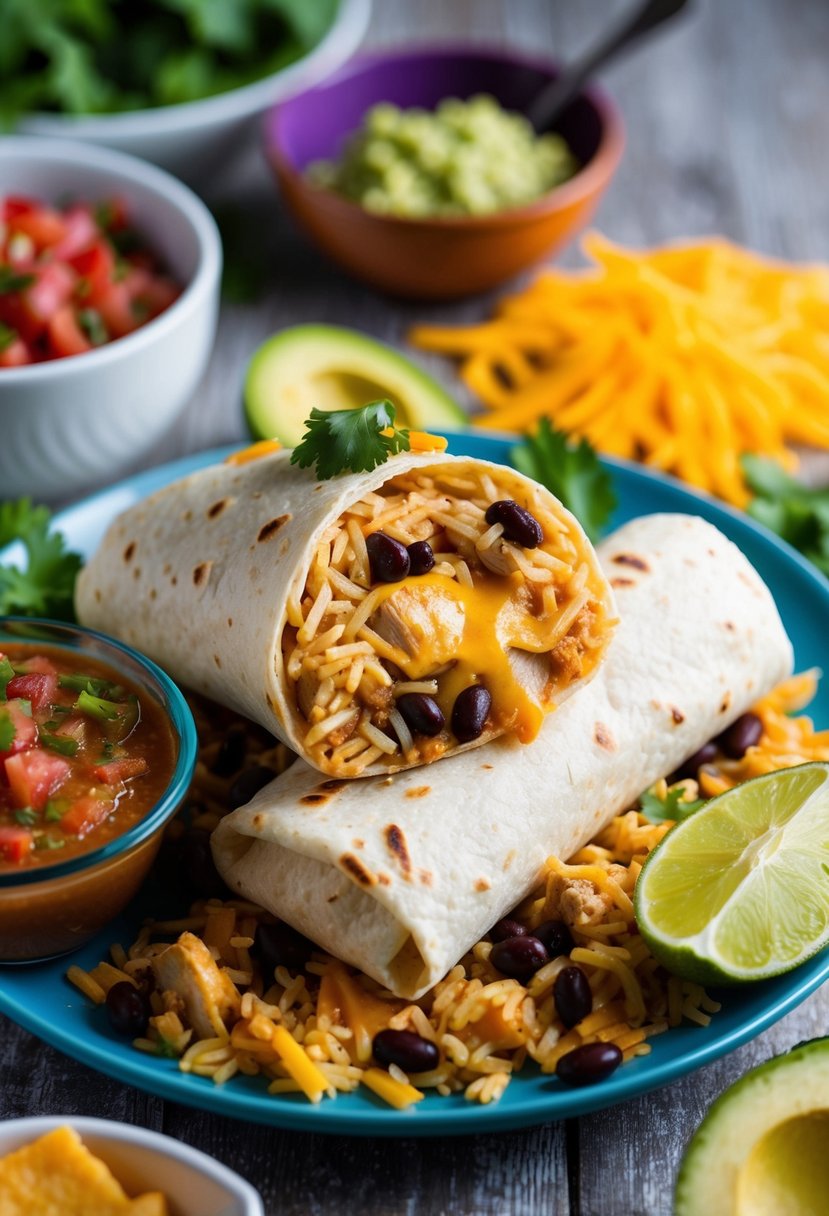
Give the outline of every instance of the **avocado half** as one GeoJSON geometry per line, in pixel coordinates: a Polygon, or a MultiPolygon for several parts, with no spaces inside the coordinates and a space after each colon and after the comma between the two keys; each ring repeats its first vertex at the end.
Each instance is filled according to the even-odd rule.
{"type": "Polygon", "coordinates": [[[680,1168],[675,1195],[675,1216],[821,1216],[829,1211],[829,1037],[809,1041],[749,1072],[714,1103],[689,1144],[680,1168]]]}
{"type": "Polygon", "coordinates": [[[396,424],[414,429],[443,428],[456,429],[466,425],[468,417],[435,381],[395,350],[378,341],[348,328],[318,325],[306,325],[287,328],[265,342],[251,358],[244,387],[245,412],[252,434],[257,438],[276,438],[286,446],[296,446],[304,435],[304,423],[313,408],[331,411],[356,407],[387,397],[396,407],[396,424]]]}

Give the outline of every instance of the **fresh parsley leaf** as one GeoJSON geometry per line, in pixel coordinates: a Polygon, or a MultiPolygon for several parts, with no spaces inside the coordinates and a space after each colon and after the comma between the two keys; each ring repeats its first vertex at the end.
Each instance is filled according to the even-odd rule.
{"type": "Polygon", "coordinates": [[[8,752],[11,748],[16,736],[16,730],[10,714],[7,710],[0,709],[0,752],[8,752]]]}
{"type": "Polygon", "coordinates": [[[640,811],[651,823],[660,824],[666,821],[681,821],[687,818],[704,805],[705,799],[686,801],[684,795],[684,787],[678,787],[673,789],[669,789],[664,800],[660,798],[649,790],[643,793],[640,798],[640,811]]]}
{"type": "Polygon", "coordinates": [[[291,463],[304,468],[316,464],[316,475],[323,481],[347,470],[354,472],[370,471],[387,460],[391,455],[410,448],[408,430],[394,428],[395,408],[389,400],[370,402],[360,408],[332,411],[313,409],[305,424],[307,432],[291,455],[291,463]]]}
{"type": "Polygon", "coordinates": [[[22,826],[28,827],[37,822],[37,814],[30,806],[14,811],[14,817],[17,823],[22,826]]]}
{"type": "Polygon", "coordinates": [[[825,574],[829,577],[829,488],[809,488],[787,474],[775,461],[745,454],[741,461],[746,480],[755,497],[748,505],[748,513],[798,550],[825,574]]]}
{"type": "MultiPolygon", "coordinates": [[[[12,266],[6,264],[0,264],[0,295],[22,291],[33,284],[35,280],[34,274],[17,272],[12,266]]],[[[6,331],[14,335],[13,329],[6,331]]]]}
{"type": "Polygon", "coordinates": [[[45,616],[65,620],[74,620],[73,600],[75,580],[82,563],[80,556],[67,550],[65,539],[60,533],[49,531],[51,515],[46,507],[33,505],[28,498],[0,503],[0,547],[17,540],[23,543],[28,559],[25,571],[11,565],[0,565],[0,615],[45,616]]]}
{"type": "Polygon", "coordinates": [[[548,488],[578,518],[591,541],[598,538],[616,506],[616,501],[610,473],[602,467],[595,451],[585,438],[577,442],[571,442],[565,434],[554,429],[547,418],[542,418],[535,434],[527,437],[511,449],[511,460],[515,468],[548,488]]]}

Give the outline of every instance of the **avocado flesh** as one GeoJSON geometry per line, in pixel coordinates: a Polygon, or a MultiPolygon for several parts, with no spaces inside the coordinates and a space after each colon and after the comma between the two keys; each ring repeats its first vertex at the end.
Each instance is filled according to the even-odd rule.
{"type": "MultiPolygon", "coordinates": [[[[755,1145],[739,1176],[737,1213],[741,1216],[799,1216],[808,1213],[818,1216],[829,1208],[829,1110],[823,1110],[793,1118],[775,1126],[755,1145]]],[[[829,1094],[825,1094],[824,1101],[829,1101],[829,1094]]]]}
{"type": "Polygon", "coordinates": [[[689,1145],[680,1169],[675,1198],[675,1216],[826,1216],[829,1206],[829,1038],[806,1043],[750,1072],[727,1091],[712,1106],[689,1145]]]}
{"type": "Polygon", "coordinates": [[[304,423],[313,408],[328,410],[353,408],[388,397],[396,407],[396,424],[416,429],[464,427],[467,416],[438,384],[397,351],[358,332],[334,326],[298,326],[283,331],[264,343],[251,358],[245,385],[245,412],[255,438],[277,438],[287,446],[295,446],[304,436],[304,423]]]}

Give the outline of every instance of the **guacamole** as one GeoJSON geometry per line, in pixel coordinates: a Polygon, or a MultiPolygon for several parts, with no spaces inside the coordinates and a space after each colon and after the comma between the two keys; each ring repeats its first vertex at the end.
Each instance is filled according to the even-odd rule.
{"type": "Polygon", "coordinates": [[[481,215],[524,206],[572,176],[580,167],[562,137],[552,133],[538,136],[524,115],[506,110],[490,95],[479,95],[466,100],[447,98],[433,112],[418,108],[402,109],[388,103],[377,104],[366,113],[362,127],[349,138],[339,161],[317,161],[308,167],[308,176],[315,184],[335,191],[377,213],[416,219],[422,218],[481,215]]]}

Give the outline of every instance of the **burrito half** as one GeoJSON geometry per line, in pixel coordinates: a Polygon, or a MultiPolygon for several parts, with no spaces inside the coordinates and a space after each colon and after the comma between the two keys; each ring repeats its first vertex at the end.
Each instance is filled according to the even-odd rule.
{"type": "Polygon", "coordinates": [[[319,774],[300,761],[220,823],[212,839],[216,864],[231,889],[267,908],[337,956],[359,968],[401,996],[414,999],[439,980],[470,946],[534,887],[548,855],[567,858],[656,780],[672,771],[791,671],[792,651],[770,593],[741,553],[715,529],[697,517],[660,515],[631,522],[599,546],[600,559],[617,593],[621,623],[597,678],[546,721],[536,741],[524,748],[508,737],[430,768],[374,779],[320,782],[319,774]]]}
{"type": "Polygon", "coordinates": [[[178,481],[116,519],[77,583],[78,619],[131,643],[161,664],[175,679],[266,726],[317,769],[337,777],[389,772],[418,765],[508,734],[526,743],[537,734],[544,716],[595,673],[612,632],[616,606],[592,547],[574,517],[544,488],[508,467],[432,452],[399,454],[375,471],[318,481],[312,472],[290,465],[288,451],[249,459],[249,452],[178,481]]]}

